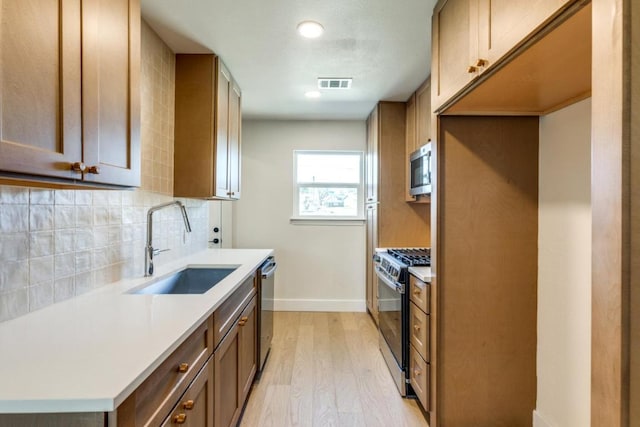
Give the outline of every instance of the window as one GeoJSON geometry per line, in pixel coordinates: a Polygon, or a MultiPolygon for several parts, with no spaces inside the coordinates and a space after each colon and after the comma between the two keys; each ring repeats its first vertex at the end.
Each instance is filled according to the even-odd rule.
{"type": "Polygon", "coordinates": [[[351,151],[294,151],[294,202],[293,213],[294,219],[362,219],[363,205],[363,153],[351,151]]]}

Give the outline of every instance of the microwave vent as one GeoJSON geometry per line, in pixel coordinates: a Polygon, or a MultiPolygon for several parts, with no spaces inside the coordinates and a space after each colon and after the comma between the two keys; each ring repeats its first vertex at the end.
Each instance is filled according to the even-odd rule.
{"type": "Polygon", "coordinates": [[[318,78],[318,89],[341,90],[350,89],[352,84],[352,78],[318,78]]]}

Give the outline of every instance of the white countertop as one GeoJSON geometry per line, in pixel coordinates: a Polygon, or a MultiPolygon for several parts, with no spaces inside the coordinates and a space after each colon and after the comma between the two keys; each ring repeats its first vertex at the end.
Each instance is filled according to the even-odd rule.
{"type": "Polygon", "coordinates": [[[431,267],[409,267],[408,269],[409,273],[415,276],[419,279],[423,281],[423,282],[430,283],[433,276],[431,271],[431,267]]]}
{"type": "Polygon", "coordinates": [[[231,249],[209,249],[157,268],[153,278],[135,278],[110,284],[89,293],[0,324],[0,413],[71,412],[112,412],[205,319],[271,254],[273,250],[231,249]],[[203,295],[131,295],[123,292],[187,267],[199,265],[240,265],[236,270],[203,295]]]}

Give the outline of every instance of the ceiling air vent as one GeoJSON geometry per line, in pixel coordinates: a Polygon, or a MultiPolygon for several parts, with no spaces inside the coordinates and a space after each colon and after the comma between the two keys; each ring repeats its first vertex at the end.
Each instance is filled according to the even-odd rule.
{"type": "Polygon", "coordinates": [[[350,89],[352,84],[352,78],[318,78],[318,89],[350,89]]]}

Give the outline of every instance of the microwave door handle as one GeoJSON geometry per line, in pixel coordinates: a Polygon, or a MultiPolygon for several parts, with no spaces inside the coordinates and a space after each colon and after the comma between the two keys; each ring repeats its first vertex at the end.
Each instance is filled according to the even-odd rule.
{"type": "Polygon", "coordinates": [[[427,156],[427,163],[428,167],[427,170],[428,182],[430,185],[432,181],[431,179],[431,175],[432,171],[431,166],[431,158],[432,156],[430,151],[427,156]]]}

